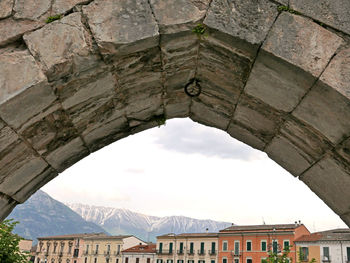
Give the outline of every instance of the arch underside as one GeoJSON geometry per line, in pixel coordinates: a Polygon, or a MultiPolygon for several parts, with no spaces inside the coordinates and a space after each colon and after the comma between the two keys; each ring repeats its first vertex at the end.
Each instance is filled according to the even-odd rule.
{"type": "MultiPolygon", "coordinates": [[[[110,1],[54,0],[40,0],[40,9],[29,0],[24,3],[20,1],[2,1],[0,11],[0,218],[5,218],[17,204],[25,201],[29,196],[64,170],[89,154],[119,139],[159,125],[166,119],[188,117],[199,123],[226,131],[233,137],[265,153],[293,175],[299,178],[350,226],[350,61],[349,36],[350,21],[336,20],[337,16],[313,17],[315,11],[300,0],[291,0],[289,9],[279,12],[278,5],[288,1],[251,0],[117,0],[110,1]],[[199,96],[189,97],[183,90],[192,78],[198,80],[202,88],[199,96]],[[62,19],[46,24],[45,19],[59,13],[65,15],[62,19]],[[6,3],[10,3],[11,12],[6,13],[6,3]]],[[[350,3],[345,1],[343,9],[335,8],[330,0],[329,12],[350,12],[350,3]]]]}

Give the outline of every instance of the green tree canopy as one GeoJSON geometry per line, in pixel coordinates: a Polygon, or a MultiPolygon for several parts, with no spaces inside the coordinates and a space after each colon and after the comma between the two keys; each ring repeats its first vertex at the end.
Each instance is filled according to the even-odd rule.
{"type": "Polygon", "coordinates": [[[2,222],[0,222],[0,262],[3,263],[27,263],[29,262],[28,257],[29,257],[28,253],[22,252],[20,251],[19,247],[19,243],[22,239],[21,237],[17,235],[12,233],[13,230],[15,226],[18,222],[16,222],[11,219],[9,220],[5,220],[2,222]]]}

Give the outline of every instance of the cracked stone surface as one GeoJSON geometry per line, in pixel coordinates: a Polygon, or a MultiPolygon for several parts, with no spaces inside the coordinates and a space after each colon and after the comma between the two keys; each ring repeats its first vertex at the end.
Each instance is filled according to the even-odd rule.
{"type": "Polygon", "coordinates": [[[232,137],[266,153],[273,160],[294,176],[298,177],[350,226],[350,50],[347,1],[309,1],[305,4],[298,0],[289,1],[293,8],[307,16],[277,11],[277,4],[288,4],[286,0],[275,1],[263,0],[67,0],[0,0],[0,221],[9,214],[16,204],[22,203],[41,187],[69,167],[91,153],[127,136],[158,126],[161,120],[179,117],[189,117],[195,122],[224,130],[232,137]],[[201,85],[200,95],[189,97],[183,89],[193,78],[201,85]],[[47,24],[44,19],[55,14],[63,14],[62,18],[47,24]],[[330,15],[318,11],[318,2],[330,15]],[[199,27],[204,30],[202,35],[194,32],[199,27]]]}
{"type": "Polygon", "coordinates": [[[12,11],[14,0],[1,0],[0,3],[0,19],[5,18],[11,15],[12,13],[12,11]]]}

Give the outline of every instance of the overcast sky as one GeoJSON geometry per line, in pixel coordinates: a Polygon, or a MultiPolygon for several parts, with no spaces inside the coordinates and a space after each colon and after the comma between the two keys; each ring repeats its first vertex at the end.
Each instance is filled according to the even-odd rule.
{"type": "Polygon", "coordinates": [[[68,169],[41,189],[62,202],[79,203],[128,209],[149,215],[162,216],[180,215],[202,219],[210,219],[241,224],[257,224],[292,223],[297,220],[301,220],[311,232],[346,226],[337,215],[330,209],[304,184],[268,158],[266,154],[256,150],[232,138],[223,131],[198,124],[188,119],[176,119],[167,121],[166,125],[159,128],[154,128],[126,138],[112,144],[92,154],[68,169]]]}

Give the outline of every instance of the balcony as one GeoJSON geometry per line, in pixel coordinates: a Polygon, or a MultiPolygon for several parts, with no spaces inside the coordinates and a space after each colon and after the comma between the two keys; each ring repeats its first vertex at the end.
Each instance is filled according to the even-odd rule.
{"type": "Polygon", "coordinates": [[[63,252],[59,252],[58,256],[61,257],[63,256],[63,252]]]}
{"type": "Polygon", "coordinates": [[[205,250],[198,250],[198,255],[203,256],[205,255],[205,250]]]}
{"type": "Polygon", "coordinates": [[[88,250],[85,250],[83,253],[83,255],[88,255],[89,254],[88,250]]]}
{"type": "Polygon", "coordinates": [[[93,251],[92,252],[93,255],[98,255],[98,253],[99,255],[98,250],[95,250],[93,251]]]}
{"type": "Polygon", "coordinates": [[[177,254],[182,255],[184,254],[184,250],[177,250],[177,254]]]}
{"type": "Polygon", "coordinates": [[[187,254],[190,255],[194,255],[194,250],[190,250],[192,249],[188,250],[187,249],[187,254]]]}
{"type": "Polygon", "coordinates": [[[113,253],[115,256],[119,256],[120,255],[120,251],[114,251],[114,253],[113,253]]]}
{"type": "Polygon", "coordinates": [[[236,251],[232,251],[233,256],[235,257],[239,257],[241,254],[239,250],[234,250],[236,251]]]}
{"type": "Polygon", "coordinates": [[[217,254],[217,250],[209,250],[209,255],[216,255],[217,254]]]}
{"type": "Polygon", "coordinates": [[[169,255],[173,254],[173,250],[156,250],[156,253],[162,255],[169,255]]]}
{"type": "Polygon", "coordinates": [[[111,251],[104,251],[104,255],[105,257],[109,257],[111,255],[111,251]]]}
{"type": "Polygon", "coordinates": [[[322,262],[331,262],[331,258],[328,254],[328,256],[323,256],[322,258],[322,262]]]}

